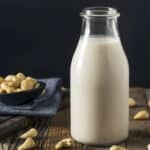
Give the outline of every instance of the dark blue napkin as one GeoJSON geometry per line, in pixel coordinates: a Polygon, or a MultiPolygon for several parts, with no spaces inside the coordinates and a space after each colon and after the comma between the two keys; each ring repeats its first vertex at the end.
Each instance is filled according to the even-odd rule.
{"type": "Polygon", "coordinates": [[[62,83],[60,78],[50,78],[46,79],[39,79],[39,81],[42,81],[46,83],[46,93],[33,100],[29,103],[23,105],[13,106],[9,106],[4,104],[0,104],[0,115],[17,115],[34,116],[43,116],[47,117],[55,115],[59,107],[62,97],[61,87],[62,83]]]}

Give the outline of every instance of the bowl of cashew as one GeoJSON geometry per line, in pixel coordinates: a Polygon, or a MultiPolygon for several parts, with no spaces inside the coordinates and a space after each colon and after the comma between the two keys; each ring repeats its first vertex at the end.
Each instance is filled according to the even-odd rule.
{"type": "Polygon", "coordinates": [[[34,78],[32,77],[26,76],[22,73],[18,73],[16,74],[8,75],[5,77],[0,77],[0,102],[7,105],[21,105],[26,103],[36,98],[41,95],[45,88],[45,83],[40,81],[38,81],[34,78]]]}

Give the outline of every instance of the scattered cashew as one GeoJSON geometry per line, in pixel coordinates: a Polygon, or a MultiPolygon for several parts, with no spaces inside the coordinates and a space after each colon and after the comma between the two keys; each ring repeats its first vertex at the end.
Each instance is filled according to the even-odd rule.
{"type": "Polygon", "coordinates": [[[36,137],[37,137],[38,133],[38,131],[34,128],[32,128],[20,136],[21,139],[25,139],[29,137],[33,138],[36,137]]]}
{"type": "Polygon", "coordinates": [[[26,150],[31,149],[35,147],[35,141],[33,139],[29,137],[29,138],[26,139],[23,144],[18,147],[18,150],[26,150]]]}
{"type": "Polygon", "coordinates": [[[65,93],[69,93],[69,89],[62,86],[61,89],[61,91],[65,93]]]}
{"type": "Polygon", "coordinates": [[[58,150],[59,150],[63,148],[68,148],[72,146],[73,144],[73,139],[71,138],[66,138],[60,141],[55,145],[55,149],[58,150]]]}
{"type": "Polygon", "coordinates": [[[34,85],[34,82],[33,81],[28,79],[29,80],[26,79],[22,81],[20,87],[22,88],[20,89],[27,90],[33,89],[34,85]]]}
{"type": "Polygon", "coordinates": [[[134,120],[138,120],[149,119],[150,115],[149,115],[148,111],[144,110],[142,110],[138,112],[134,115],[134,120]]]}
{"type": "Polygon", "coordinates": [[[129,98],[129,106],[132,107],[136,106],[136,103],[135,99],[131,98],[129,98]]]}
{"type": "Polygon", "coordinates": [[[114,146],[111,146],[110,150],[128,150],[126,148],[121,146],[116,145],[112,145],[114,146]]]}

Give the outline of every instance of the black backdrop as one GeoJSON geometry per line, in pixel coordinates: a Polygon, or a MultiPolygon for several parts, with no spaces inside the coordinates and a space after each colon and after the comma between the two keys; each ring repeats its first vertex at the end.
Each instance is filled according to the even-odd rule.
{"type": "Polygon", "coordinates": [[[125,51],[129,60],[130,68],[130,84],[133,86],[141,86],[150,87],[150,72],[149,68],[150,62],[150,41],[149,37],[150,33],[150,2],[147,0],[101,0],[1,0],[0,3],[0,74],[3,75],[16,72],[21,71],[36,77],[48,77],[59,76],[63,78],[66,85],[69,85],[69,74],[70,62],[75,48],[80,34],[81,20],[79,13],[83,7],[92,6],[111,6],[117,8],[121,14],[119,21],[119,26],[120,34],[125,51]]]}

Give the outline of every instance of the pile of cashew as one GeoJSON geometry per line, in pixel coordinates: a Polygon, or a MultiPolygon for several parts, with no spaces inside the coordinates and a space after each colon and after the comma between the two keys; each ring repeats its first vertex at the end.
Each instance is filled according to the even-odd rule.
{"type": "Polygon", "coordinates": [[[10,93],[25,91],[26,90],[30,90],[39,86],[36,85],[38,84],[36,80],[37,79],[35,79],[31,77],[27,77],[22,73],[18,73],[15,75],[8,75],[5,77],[0,77],[0,94],[7,93],[9,94],[10,93]]]}

